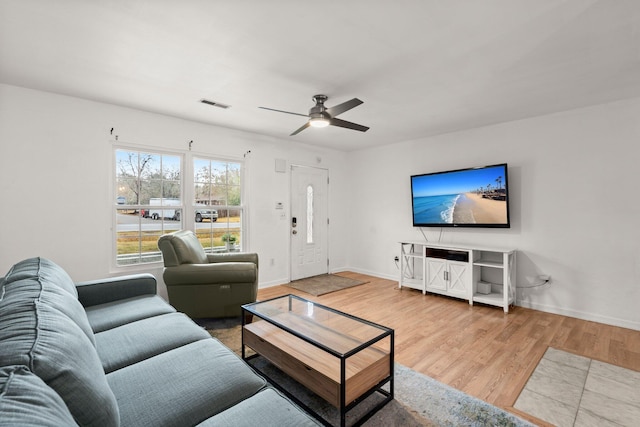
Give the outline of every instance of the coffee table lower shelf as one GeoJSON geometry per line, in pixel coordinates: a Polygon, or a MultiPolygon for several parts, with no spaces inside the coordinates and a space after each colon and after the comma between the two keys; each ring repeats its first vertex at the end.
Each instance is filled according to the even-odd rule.
{"type": "MultiPolygon", "coordinates": [[[[265,320],[243,326],[243,356],[245,345],[253,350],[258,354],[244,358],[247,360],[259,356],[263,357],[290,377],[335,407],[340,411],[340,425],[344,427],[347,413],[369,396],[375,393],[381,394],[383,399],[353,425],[361,425],[393,398],[393,362],[391,354],[373,346],[368,347],[346,358],[340,358],[325,352],[316,346],[281,329],[265,320]],[[381,388],[389,382],[389,392],[381,388]]],[[[267,375],[261,371],[273,384],[298,404],[303,407],[325,425],[331,425],[311,408],[267,375]]],[[[336,333],[333,339],[349,339],[336,333]]],[[[254,369],[259,370],[255,365],[254,369]]]]}

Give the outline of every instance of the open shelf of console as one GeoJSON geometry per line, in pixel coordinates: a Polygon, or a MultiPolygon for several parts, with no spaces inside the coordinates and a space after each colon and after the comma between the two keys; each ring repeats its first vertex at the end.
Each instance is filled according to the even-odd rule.
{"type": "Polygon", "coordinates": [[[408,287],[424,291],[424,256],[422,246],[411,243],[404,244],[401,244],[400,265],[400,279],[401,287],[408,287]]]}
{"type": "Polygon", "coordinates": [[[400,273],[399,288],[408,287],[420,290],[424,293],[429,292],[465,299],[471,304],[475,302],[502,307],[506,313],[515,301],[516,249],[493,248],[465,245],[454,245],[424,242],[402,241],[400,245],[400,273]]]}

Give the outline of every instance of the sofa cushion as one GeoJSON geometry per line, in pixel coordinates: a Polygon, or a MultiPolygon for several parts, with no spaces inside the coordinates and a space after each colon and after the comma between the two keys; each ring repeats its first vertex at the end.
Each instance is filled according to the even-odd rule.
{"type": "Polygon", "coordinates": [[[95,345],[93,333],[84,309],[77,297],[77,292],[74,283],[67,273],[59,266],[51,261],[43,258],[32,258],[21,261],[13,266],[0,285],[0,294],[5,293],[6,304],[16,304],[33,301],[37,298],[41,302],[54,308],[62,313],[77,324],[91,342],[95,345]]]}
{"type": "Polygon", "coordinates": [[[100,332],[139,320],[165,314],[176,312],[174,308],[168,304],[159,295],[146,295],[92,306],[85,308],[90,325],[94,332],[100,332]]]}
{"type": "Polygon", "coordinates": [[[270,388],[266,388],[255,395],[216,415],[197,425],[197,427],[232,426],[237,427],[273,426],[286,427],[313,427],[321,425],[310,416],[300,410],[291,402],[276,391],[270,388]]]}
{"type": "Polygon", "coordinates": [[[265,386],[265,380],[257,375],[238,357],[214,338],[194,342],[107,374],[109,384],[117,397],[120,413],[122,426],[177,426],[195,425],[251,396],[265,386]]]}
{"type": "Polygon", "coordinates": [[[233,284],[240,283],[255,284],[258,276],[258,269],[256,264],[247,262],[230,262],[228,263],[196,264],[184,264],[180,266],[165,269],[163,273],[163,278],[166,285],[177,286],[183,285],[185,286],[201,284],[233,284]]]}
{"type": "Polygon", "coordinates": [[[42,427],[77,426],[72,416],[64,402],[59,395],[37,376],[30,372],[26,367],[19,366],[0,367],[0,426],[5,427],[25,426],[42,427]]]}
{"type": "Polygon", "coordinates": [[[36,257],[23,260],[13,266],[4,278],[6,282],[16,281],[28,278],[41,278],[66,291],[77,298],[77,293],[75,285],[73,281],[66,271],[52,261],[45,258],[36,257]]]}
{"type": "Polygon", "coordinates": [[[0,366],[23,365],[39,377],[62,398],[78,423],[87,426],[117,426],[119,422],[118,410],[115,397],[109,387],[95,347],[85,331],[78,325],[74,310],[70,311],[65,305],[72,305],[76,298],[49,282],[56,279],[47,266],[41,269],[44,273],[28,273],[28,269],[39,270],[43,263],[29,262],[29,269],[25,265],[17,266],[0,286],[0,317],[2,324],[0,331],[0,366]],[[13,276],[17,271],[20,276],[13,276]]]}
{"type": "Polygon", "coordinates": [[[211,338],[210,334],[197,325],[183,313],[170,313],[149,318],[130,323],[111,329],[96,334],[96,345],[104,370],[108,373],[167,351],[190,343],[198,340],[211,338]]]}

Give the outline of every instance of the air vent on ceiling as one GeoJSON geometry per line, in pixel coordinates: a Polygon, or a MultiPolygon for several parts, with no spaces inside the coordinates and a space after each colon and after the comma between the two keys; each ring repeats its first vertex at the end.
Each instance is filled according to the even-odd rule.
{"type": "Polygon", "coordinates": [[[200,102],[206,104],[220,108],[225,109],[227,109],[231,107],[228,105],[213,101],[212,101],[205,99],[201,99],[200,102]]]}

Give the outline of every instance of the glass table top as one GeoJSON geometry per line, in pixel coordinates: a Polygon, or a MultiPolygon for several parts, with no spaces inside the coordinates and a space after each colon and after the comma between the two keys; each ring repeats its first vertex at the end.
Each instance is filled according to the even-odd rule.
{"type": "MultiPolygon", "coordinates": [[[[292,294],[250,304],[242,306],[246,311],[292,334],[316,345],[338,356],[347,356],[392,334],[392,329],[367,321],[292,294]]],[[[255,318],[253,322],[260,321],[255,318]]]]}

